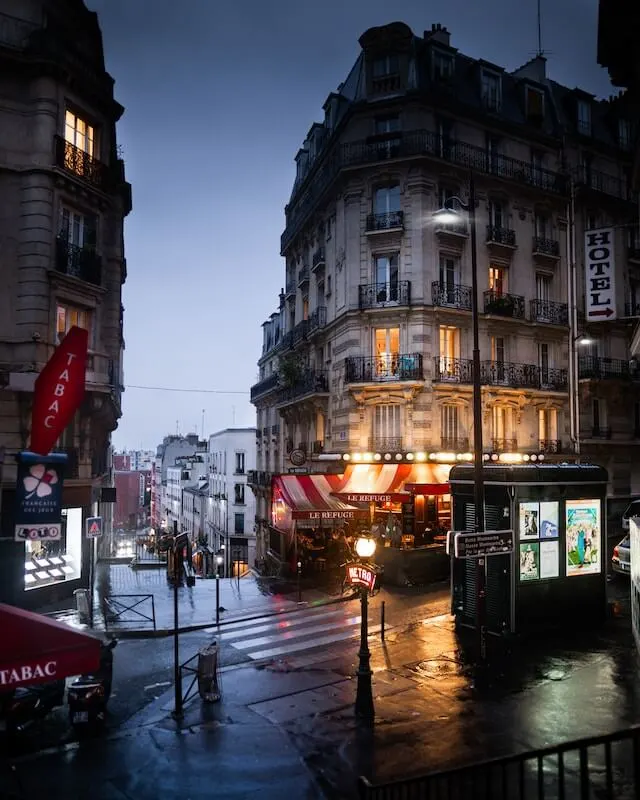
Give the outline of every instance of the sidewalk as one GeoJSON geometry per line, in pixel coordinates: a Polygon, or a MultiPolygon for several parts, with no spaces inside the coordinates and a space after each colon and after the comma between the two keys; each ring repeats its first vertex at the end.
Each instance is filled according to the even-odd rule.
{"type": "MultiPolygon", "coordinates": [[[[100,563],[98,567],[94,597],[94,630],[105,632],[104,600],[113,612],[121,612],[120,618],[108,621],[108,630],[119,636],[129,637],[162,636],[172,632],[174,623],[173,588],[167,581],[165,569],[133,570],[126,564],[100,563]],[[155,632],[152,620],[155,610],[155,632]],[[128,606],[133,606],[130,610],[123,610],[128,606]]],[[[220,618],[222,623],[238,618],[290,611],[299,607],[296,587],[278,582],[272,594],[269,582],[249,574],[239,579],[220,579],[219,584],[221,613],[220,618]]],[[[215,624],[216,592],[216,579],[198,579],[193,587],[179,586],[179,626],[184,632],[206,628],[215,624]]],[[[314,588],[303,588],[300,595],[302,603],[308,607],[341,601],[341,597],[314,588]]],[[[74,607],[61,610],[41,611],[76,628],[85,629],[89,627],[79,616],[74,607]]]]}

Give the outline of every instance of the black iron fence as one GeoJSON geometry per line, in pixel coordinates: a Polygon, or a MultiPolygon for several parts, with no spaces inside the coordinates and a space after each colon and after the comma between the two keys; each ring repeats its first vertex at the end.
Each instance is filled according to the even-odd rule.
{"type": "Polygon", "coordinates": [[[366,231],[370,232],[400,229],[404,227],[404,222],[403,211],[394,211],[379,213],[374,213],[367,216],[366,225],[366,231]]]}
{"type": "Polygon", "coordinates": [[[62,236],[57,236],[56,241],[56,249],[55,268],[57,272],[70,275],[97,286],[101,286],[102,268],[101,258],[93,247],[75,245],[62,236]]]}
{"type": "Polygon", "coordinates": [[[422,354],[418,353],[410,354],[387,354],[374,357],[349,357],[345,359],[345,381],[348,383],[415,380],[424,380],[422,354]]]}
{"type": "Polygon", "coordinates": [[[104,598],[102,606],[105,630],[118,625],[140,625],[144,623],[151,623],[153,630],[156,630],[156,622],[154,594],[113,594],[104,598]]]}
{"type": "Polygon", "coordinates": [[[590,737],[540,749],[422,776],[376,785],[361,777],[358,784],[360,800],[530,800],[565,800],[597,798],[604,800],[619,800],[623,798],[640,798],[640,725],[606,735],[590,737]]]}
{"type": "Polygon", "coordinates": [[[396,281],[398,280],[385,283],[376,283],[363,285],[359,285],[358,289],[359,299],[359,308],[364,309],[378,307],[383,307],[387,305],[403,305],[408,306],[411,302],[411,281],[396,281]]]}
{"type": "Polygon", "coordinates": [[[329,384],[327,372],[322,371],[308,370],[290,386],[283,388],[278,394],[277,403],[284,403],[309,394],[320,393],[327,393],[329,390],[329,384]]]}
{"type": "Polygon", "coordinates": [[[524,297],[507,293],[503,293],[495,290],[484,291],[484,309],[485,313],[490,314],[518,319],[525,319],[525,301],[524,297]]]}
{"type": "Polygon", "coordinates": [[[472,288],[464,285],[447,283],[443,283],[436,281],[432,283],[432,303],[434,306],[449,307],[470,311],[472,307],[472,288]]]}
{"type": "Polygon", "coordinates": [[[553,258],[559,258],[560,254],[559,242],[555,240],[549,239],[542,237],[536,236],[533,237],[532,250],[534,254],[552,257],[553,258]]]}
{"type": "Polygon", "coordinates": [[[530,301],[530,319],[534,322],[540,322],[565,326],[569,324],[568,305],[564,303],[560,303],[553,301],[536,299],[530,301]]]}

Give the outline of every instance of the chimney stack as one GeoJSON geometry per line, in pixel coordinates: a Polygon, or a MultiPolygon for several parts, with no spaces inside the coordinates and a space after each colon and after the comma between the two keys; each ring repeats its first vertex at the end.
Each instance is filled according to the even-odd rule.
{"type": "Polygon", "coordinates": [[[434,23],[431,27],[431,31],[424,31],[424,37],[425,41],[437,42],[446,46],[450,46],[450,34],[447,28],[439,23],[434,23]]]}

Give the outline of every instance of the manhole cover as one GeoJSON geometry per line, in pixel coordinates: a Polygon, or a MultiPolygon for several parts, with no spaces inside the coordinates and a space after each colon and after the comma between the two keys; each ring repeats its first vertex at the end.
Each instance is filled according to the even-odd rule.
{"type": "Polygon", "coordinates": [[[412,671],[423,677],[432,678],[446,677],[457,672],[458,666],[456,663],[448,659],[432,659],[419,662],[412,667],[412,671]]]}

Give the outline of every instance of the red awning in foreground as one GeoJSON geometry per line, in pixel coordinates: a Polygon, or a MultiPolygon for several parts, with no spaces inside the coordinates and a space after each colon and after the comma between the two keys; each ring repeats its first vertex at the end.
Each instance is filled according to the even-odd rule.
{"type": "Polygon", "coordinates": [[[25,685],[49,682],[69,676],[94,672],[98,669],[100,658],[100,640],[47,617],[0,603],[0,691],[25,685]]]}
{"type": "Polygon", "coordinates": [[[291,519],[296,520],[307,520],[364,519],[368,517],[368,511],[354,507],[338,499],[331,494],[342,476],[316,474],[314,475],[279,475],[274,478],[274,483],[280,491],[286,503],[291,509],[291,519]]]}

